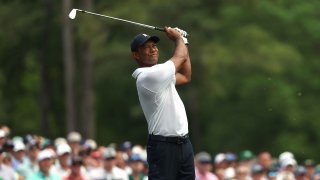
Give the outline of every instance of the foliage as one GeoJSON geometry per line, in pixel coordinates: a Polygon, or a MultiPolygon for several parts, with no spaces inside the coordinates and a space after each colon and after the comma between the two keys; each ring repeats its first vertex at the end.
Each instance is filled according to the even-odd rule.
{"type": "MultiPolygon", "coordinates": [[[[95,1],[95,12],[157,26],[178,26],[188,31],[191,35],[189,48],[193,66],[193,82],[189,85],[178,88],[188,110],[189,121],[197,126],[189,126],[193,141],[197,142],[196,150],[205,149],[213,153],[224,151],[239,151],[247,148],[255,151],[268,150],[276,154],[287,150],[295,153],[299,159],[310,157],[320,160],[317,150],[320,145],[312,144],[320,139],[318,118],[320,81],[317,79],[319,66],[320,29],[319,12],[320,2],[316,0],[305,1],[291,0],[274,1],[270,0],[256,1],[252,0],[240,1],[195,1],[125,0],[127,1],[95,1]]],[[[50,103],[49,116],[51,129],[48,136],[52,137],[65,136],[65,123],[62,42],[61,2],[51,1],[51,12],[47,12],[43,1],[29,2],[16,0],[0,2],[0,122],[10,124],[15,134],[44,133],[41,129],[41,90],[43,86],[42,67],[47,66],[50,89],[49,95],[50,103]]],[[[77,85],[81,82],[79,73],[81,50],[79,42],[86,40],[91,43],[95,64],[94,71],[97,132],[97,139],[99,143],[105,144],[127,140],[144,144],[147,131],[147,126],[140,108],[135,86],[135,81],[130,75],[137,66],[131,57],[129,45],[134,35],[140,32],[158,35],[161,39],[159,45],[161,62],[169,59],[172,53],[173,45],[163,33],[111,20],[84,15],[80,15],[72,23],[74,27],[76,60],[77,85]]],[[[81,2],[75,1],[75,8],[81,8],[81,2]]],[[[78,103],[82,96],[77,95],[78,103]]]]}

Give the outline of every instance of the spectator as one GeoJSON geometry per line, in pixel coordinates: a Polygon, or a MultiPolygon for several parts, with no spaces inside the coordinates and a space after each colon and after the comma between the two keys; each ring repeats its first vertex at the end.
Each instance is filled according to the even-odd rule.
{"type": "Polygon", "coordinates": [[[197,154],[196,153],[195,159],[195,163],[196,169],[195,167],[196,180],[218,180],[218,177],[211,172],[213,170],[212,161],[211,155],[208,153],[203,151],[197,154]]]}
{"type": "Polygon", "coordinates": [[[37,157],[40,150],[39,146],[36,144],[30,144],[28,145],[27,158],[28,156],[26,163],[25,163],[19,167],[18,166],[17,172],[22,176],[25,178],[30,175],[34,173],[39,170],[38,162],[37,161],[37,157]]]}
{"type": "Polygon", "coordinates": [[[131,169],[132,170],[130,175],[129,176],[129,180],[146,180],[147,178],[143,172],[144,172],[144,162],[142,158],[139,154],[133,154],[130,159],[129,162],[131,169]]]}
{"type": "Polygon", "coordinates": [[[131,168],[129,167],[127,162],[129,161],[129,158],[127,153],[122,151],[117,151],[116,154],[115,161],[115,165],[120,168],[126,171],[128,173],[126,174],[131,174],[131,168]]]}
{"type": "Polygon", "coordinates": [[[251,180],[250,174],[251,174],[250,168],[251,166],[249,168],[248,164],[239,164],[241,165],[237,166],[236,171],[236,179],[239,180],[251,180]]]}
{"type": "Polygon", "coordinates": [[[309,179],[307,175],[307,171],[305,167],[303,166],[298,166],[295,171],[294,173],[295,177],[296,180],[312,180],[310,179],[309,179]]]}
{"type": "Polygon", "coordinates": [[[82,137],[80,133],[73,131],[74,132],[70,132],[67,137],[67,140],[72,150],[72,156],[79,156],[80,150],[81,152],[81,143],[82,137]]]}
{"type": "Polygon", "coordinates": [[[40,151],[37,157],[38,162],[39,166],[39,170],[36,172],[32,174],[27,176],[26,180],[48,180],[46,179],[55,180],[61,180],[61,177],[53,173],[50,173],[50,169],[52,165],[52,153],[50,150],[46,149],[41,151],[40,151]]]}
{"type": "Polygon", "coordinates": [[[219,180],[223,180],[224,178],[224,172],[227,167],[226,155],[223,153],[219,153],[215,156],[214,163],[214,172],[216,176],[217,176],[219,180]]]}
{"type": "Polygon", "coordinates": [[[311,180],[315,179],[314,178],[314,177],[316,170],[314,161],[311,159],[307,159],[303,162],[305,163],[303,164],[306,170],[307,177],[311,180]]]}
{"type": "Polygon", "coordinates": [[[295,180],[294,172],[297,164],[296,160],[291,158],[286,158],[288,159],[282,159],[281,164],[281,169],[277,176],[277,180],[295,180]]]}
{"type": "Polygon", "coordinates": [[[27,159],[26,154],[26,149],[25,145],[22,141],[18,140],[14,142],[13,154],[12,165],[12,166],[15,171],[18,170],[19,166],[22,166],[25,162],[26,164],[27,159]]]}
{"type": "Polygon", "coordinates": [[[245,151],[241,151],[239,154],[239,164],[243,165],[248,166],[249,169],[252,165],[253,165],[255,157],[253,153],[251,152],[253,151],[247,150],[243,150],[245,151]]]}
{"type": "Polygon", "coordinates": [[[69,145],[67,144],[59,144],[57,148],[57,154],[58,160],[56,164],[55,163],[52,169],[52,173],[54,173],[60,176],[60,177],[64,177],[68,175],[70,172],[70,168],[69,163],[71,156],[71,149],[69,145]]]}
{"type": "Polygon", "coordinates": [[[103,156],[104,159],[103,168],[100,168],[91,170],[89,175],[92,180],[96,180],[107,179],[107,180],[111,179],[115,179],[128,180],[128,174],[123,170],[115,166],[115,162],[116,152],[114,148],[110,147],[109,147],[105,149],[103,156]]]}
{"type": "Polygon", "coordinates": [[[5,180],[16,180],[17,178],[15,172],[13,168],[4,164],[3,165],[4,153],[2,149],[0,149],[0,179],[5,180]]]}
{"type": "Polygon", "coordinates": [[[71,169],[70,167],[71,171],[70,174],[62,178],[64,180],[89,180],[86,176],[82,174],[81,170],[82,164],[83,166],[83,162],[81,158],[82,157],[73,157],[71,161],[71,167],[70,165],[71,169]]]}
{"type": "Polygon", "coordinates": [[[267,180],[267,177],[264,172],[264,168],[259,164],[253,164],[253,166],[251,168],[251,176],[252,180],[267,180]]]}
{"type": "Polygon", "coordinates": [[[268,174],[270,171],[272,167],[273,163],[272,157],[270,153],[266,151],[265,151],[258,153],[257,163],[262,166],[264,174],[264,175],[268,175],[268,174]]]}

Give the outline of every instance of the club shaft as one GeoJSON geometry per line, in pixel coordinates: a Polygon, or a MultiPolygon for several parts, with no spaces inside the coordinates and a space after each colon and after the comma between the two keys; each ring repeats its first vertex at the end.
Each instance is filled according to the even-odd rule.
{"type": "Polygon", "coordinates": [[[98,16],[103,17],[104,17],[120,21],[124,22],[129,23],[140,26],[147,28],[161,31],[165,31],[164,28],[163,28],[152,26],[149,25],[136,22],[127,20],[114,17],[100,14],[91,12],[89,11],[87,11],[79,9],[77,10],[80,11],[80,12],[89,14],[98,16]]]}

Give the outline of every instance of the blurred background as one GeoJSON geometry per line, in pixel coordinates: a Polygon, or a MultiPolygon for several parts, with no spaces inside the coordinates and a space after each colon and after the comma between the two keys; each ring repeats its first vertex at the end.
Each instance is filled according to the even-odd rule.
{"type": "Polygon", "coordinates": [[[276,154],[285,151],[292,151],[299,160],[309,157],[320,161],[319,147],[320,135],[320,95],[319,64],[320,46],[320,1],[316,0],[303,1],[299,0],[178,0],[174,1],[158,0],[143,1],[139,0],[95,0],[66,0],[62,1],[48,0],[25,1],[19,0],[1,0],[0,13],[0,123],[10,126],[13,135],[38,134],[51,138],[62,136],[73,130],[78,131],[86,138],[95,138],[99,144],[117,143],[129,140],[135,143],[145,144],[147,135],[147,125],[139,103],[134,80],[131,75],[137,66],[131,56],[130,43],[135,35],[142,32],[159,36],[161,40],[159,44],[161,63],[171,57],[174,46],[164,33],[112,20],[79,13],[74,21],[67,17],[72,8],[76,8],[161,27],[165,26],[178,27],[189,32],[189,49],[193,67],[193,78],[190,84],[177,88],[185,104],[189,120],[189,128],[195,151],[205,150],[212,153],[249,149],[255,152],[266,150],[276,154]]]}

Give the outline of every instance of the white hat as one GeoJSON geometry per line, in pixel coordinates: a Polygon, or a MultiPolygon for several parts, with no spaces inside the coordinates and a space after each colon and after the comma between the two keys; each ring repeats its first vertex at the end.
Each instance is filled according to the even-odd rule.
{"type": "Polygon", "coordinates": [[[57,155],[60,156],[66,153],[71,153],[71,149],[69,145],[67,144],[60,144],[59,146],[58,144],[57,151],[57,155]]]}
{"type": "Polygon", "coordinates": [[[220,163],[226,159],[226,155],[224,153],[220,153],[216,155],[214,160],[215,164],[219,164],[220,163]]]}
{"type": "Polygon", "coordinates": [[[23,150],[26,150],[26,147],[24,143],[22,142],[18,141],[14,143],[13,151],[15,152],[23,150]]]}
{"type": "Polygon", "coordinates": [[[74,131],[69,133],[67,138],[69,142],[81,142],[82,138],[80,134],[80,133],[74,131]]]}
{"type": "Polygon", "coordinates": [[[103,156],[105,159],[114,158],[116,155],[116,150],[112,147],[107,147],[104,152],[103,155],[103,156]]]}
{"type": "Polygon", "coordinates": [[[5,131],[4,131],[0,129],[0,138],[2,138],[6,136],[6,135],[5,131]]]}
{"type": "Polygon", "coordinates": [[[38,153],[37,160],[40,161],[47,159],[51,159],[52,157],[52,152],[50,150],[46,149],[44,150],[43,150],[38,153]]]}
{"type": "Polygon", "coordinates": [[[89,147],[91,149],[96,149],[97,147],[97,143],[92,139],[87,139],[84,144],[85,144],[85,146],[89,147]]]}
{"type": "Polygon", "coordinates": [[[281,167],[284,168],[290,165],[292,166],[296,166],[297,164],[296,160],[292,158],[286,158],[288,159],[284,159],[281,163],[281,167]]]}
{"type": "Polygon", "coordinates": [[[293,153],[286,151],[288,152],[284,152],[279,155],[279,162],[282,164],[283,161],[287,159],[294,159],[294,157],[293,153]]]}
{"type": "Polygon", "coordinates": [[[61,144],[67,144],[67,140],[66,139],[62,137],[59,137],[55,139],[54,143],[55,147],[57,147],[61,144]]]}

